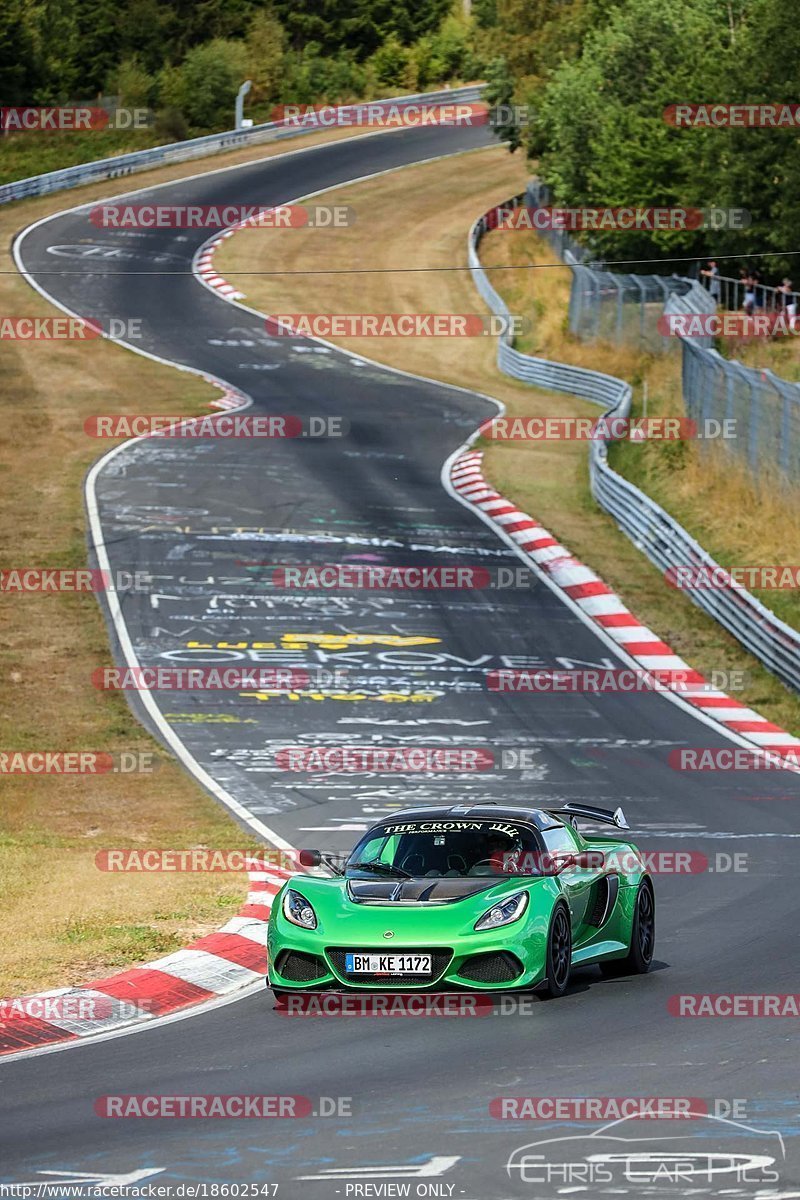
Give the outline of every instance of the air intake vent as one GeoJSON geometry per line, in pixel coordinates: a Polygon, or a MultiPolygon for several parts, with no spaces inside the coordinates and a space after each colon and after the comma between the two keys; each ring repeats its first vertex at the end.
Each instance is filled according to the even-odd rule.
{"type": "Polygon", "coordinates": [[[510,982],[518,977],[523,971],[523,966],[515,956],[506,952],[475,955],[468,959],[457,972],[463,978],[482,983],[499,983],[510,982]]]}
{"type": "Polygon", "coordinates": [[[316,956],[292,950],[286,950],[276,959],[276,969],[283,978],[295,982],[310,982],[329,973],[324,960],[316,956]]]}

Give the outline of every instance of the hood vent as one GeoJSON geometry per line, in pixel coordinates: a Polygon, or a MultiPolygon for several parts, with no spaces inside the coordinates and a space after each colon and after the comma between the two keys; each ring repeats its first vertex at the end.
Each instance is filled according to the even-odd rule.
{"type": "Polygon", "coordinates": [[[348,896],[355,903],[390,905],[446,904],[464,899],[492,888],[502,880],[493,877],[457,878],[436,877],[405,880],[382,881],[349,879],[347,885],[348,896]]]}

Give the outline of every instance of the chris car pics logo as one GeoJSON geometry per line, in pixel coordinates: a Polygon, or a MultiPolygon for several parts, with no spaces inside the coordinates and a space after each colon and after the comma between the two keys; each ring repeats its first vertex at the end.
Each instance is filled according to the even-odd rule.
{"type": "Polygon", "coordinates": [[[757,1129],[743,1123],[702,1113],[692,1122],[635,1117],[622,1118],[599,1127],[592,1134],[540,1139],[515,1149],[506,1162],[506,1173],[517,1184],[525,1185],[536,1196],[599,1188],[623,1189],[631,1195],[642,1188],[666,1196],[692,1194],[686,1189],[698,1189],[696,1195],[740,1195],[743,1188],[765,1189],[763,1195],[773,1194],[786,1158],[784,1140],[778,1131],[757,1129]]]}

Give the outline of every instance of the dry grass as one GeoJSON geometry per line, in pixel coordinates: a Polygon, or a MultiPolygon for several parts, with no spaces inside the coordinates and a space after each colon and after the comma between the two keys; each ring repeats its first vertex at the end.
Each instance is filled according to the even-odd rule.
{"type": "MultiPolygon", "coordinates": [[[[358,211],[357,224],[333,235],[321,230],[296,230],[290,240],[271,230],[244,230],[222,246],[216,261],[223,275],[234,275],[249,304],[265,312],[455,312],[480,312],[484,309],[466,270],[402,274],[402,268],[449,267],[465,263],[465,233],[477,215],[522,189],[526,180],[525,162],[497,147],[440,163],[420,166],[329,192],[331,202],[352,204],[358,211]],[[301,270],[312,260],[317,270],[346,271],[348,267],[373,269],[374,273],[269,277],[246,272],[301,270]]],[[[729,636],[682,595],[667,587],[660,574],[595,505],[588,490],[585,444],[576,442],[524,443],[493,443],[487,450],[487,468],[494,485],[535,516],[619,591],[636,614],[701,671],[743,670],[749,679],[741,698],[793,732],[800,732],[800,711],[796,700],[729,636]]],[[[568,274],[531,234],[496,232],[485,241],[481,257],[486,264],[545,263],[547,270],[493,271],[493,283],[508,298],[511,311],[534,316],[534,330],[521,348],[629,378],[638,387],[648,378],[651,413],[659,405],[680,412],[676,356],[645,357],[628,350],[577,343],[565,333],[568,274]]],[[[504,401],[511,416],[597,415],[597,408],[585,402],[523,386],[499,374],[495,364],[495,342],[489,339],[334,339],[342,346],[394,366],[491,394],[504,401]]]]}
{"type": "Polygon", "coordinates": [[[720,352],[728,358],[733,359],[750,367],[760,368],[767,367],[780,377],[795,383],[800,382],[800,331],[796,331],[793,336],[781,336],[766,340],[752,339],[741,341],[728,340],[720,345],[720,352]]]}
{"type": "MultiPolygon", "coordinates": [[[[92,596],[4,596],[0,614],[0,750],[39,749],[60,750],[155,751],[158,768],[153,774],[56,777],[3,776],[0,818],[0,877],[4,881],[0,929],[0,995],[72,983],[166,953],[220,924],[239,907],[248,889],[244,875],[114,876],[95,869],[93,856],[102,848],[128,846],[248,846],[251,840],[144,732],[119,694],[97,692],[89,682],[92,670],[111,661],[108,639],[98,605],[92,596]]],[[[28,343],[4,341],[0,358],[0,475],[4,500],[0,512],[0,566],[84,566],[86,557],[82,481],[89,466],[114,443],[94,441],[83,434],[84,418],[96,413],[200,413],[219,392],[202,382],[102,341],[28,343]]],[[[0,311],[9,316],[52,315],[55,311],[15,273],[10,247],[14,234],[34,220],[68,206],[223,165],[270,157],[286,149],[284,142],[100,184],[0,208],[0,237],[3,242],[0,311]]],[[[341,130],[297,139],[303,147],[334,139],[341,130]]]]}

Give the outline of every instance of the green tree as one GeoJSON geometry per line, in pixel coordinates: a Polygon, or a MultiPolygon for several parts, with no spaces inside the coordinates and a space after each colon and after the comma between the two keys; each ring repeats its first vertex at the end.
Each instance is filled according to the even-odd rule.
{"type": "Polygon", "coordinates": [[[76,12],[77,35],[79,51],[78,55],[79,85],[83,97],[88,97],[99,93],[120,59],[118,22],[121,10],[117,0],[78,0],[76,12]]]}
{"type": "MultiPolygon", "coordinates": [[[[666,106],[708,93],[709,63],[727,61],[729,31],[723,0],[674,0],[667,6],[660,0],[630,0],[622,7],[611,10],[607,23],[589,34],[579,57],[560,66],[543,92],[535,136],[543,149],[540,172],[553,189],[556,201],[567,205],[652,206],[682,205],[703,207],[713,189],[699,162],[703,135],[691,130],[673,128],[663,119],[666,106]]],[[[703,235],[693,231],[668,230],[654,233],[599,231],[587,239],[601,255],[646,258],[656,252],[699,252],[703,235]]]]}
{"type": "Polygon", "coordinates": [[[250,25],[245,43],[247,57],[246,68],[246,76],[253,81],[252,100],[255,102],[277,98],[284,72],[286,36],[282,26],[272,10],[266,9],[257,13],[250,25]]]}
{"type": "Polygon", "coordinates": [[[217,39],[191,49],[179,67],[165,70],[160,79],[160,99],[164,107],[177,109],[185,116],[191,126],[202,129],[233,124],[234,103],[237,92],[245,77],[247,55],[244,43],[217,39]]]}
{"type": "MultiPolygon", "coordinates": [[[[718,253],[756,253],[773,250],[765,265],[776,275],[791,274],[797,285],[800,268],[797,258],[785,253],[795,249],[800,211],[800,152],[797,129],[790,126],[782,128],[741,128],[686,130],[708,185],[708,202],[723,208],[745,208],[751,215],[751,224],[743,232],[723,231],[714,239],[718,253]]],[[[742,13],[733,12],[732,51],[723,71],[718,69],[710,95],[734,102],[753,104],[797,103],[800,26],[791,9],[773,0],[753,0],[742,13]]]]}
{"type": "Polygon", "coordinates": [[[175,18],[171,5],[160,0],[126,0],[125,4],[119,6],[117,25],[118,42],[116,49],[119,60],[136,59],[147,73],[154,76],[165,62],[178,59],[182,54],[176,37],[175,18]]]}
{"type": "Polygon", "coordinates": [[[39,49],[42,9],[38,6],[32,7],[23,0],[7,0],[0,10],[0,94],[4,106],[15,107],[31,103],[31,98],[45,83],[39,49]]]}
{"type": "Polygon", "coordinates": [[[336,54],[343,49],[353,51],[360,61],[374,54],[393,33],[403,46],[407,46],[424,35],[436,29],[450,8],[450,0],[429,0],[424,5],[411,0],[356,0],[346,7],[337,0],[276,0],[276,12],[289,36],[290,43],[295,50],[300,50],[309,42],[317,43],[324,55],[336,54]]]}
{"type": "Polygon", "coordinates": [[[515,93],[515,83],[504,58],[496,58],[490,65],[486,73],[486,87],[482,97],[489,106],[489,119],[494,133],[501,140],[507,142],[510,152],[516,151],[522,143],[519,123],[514,119],[513,112],[515,93]]]}

